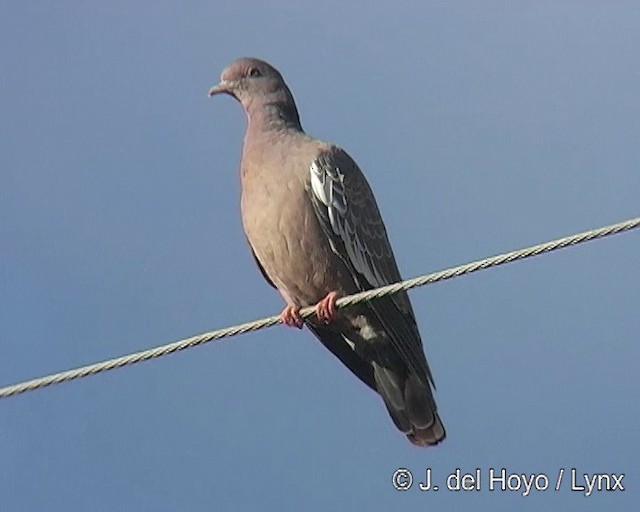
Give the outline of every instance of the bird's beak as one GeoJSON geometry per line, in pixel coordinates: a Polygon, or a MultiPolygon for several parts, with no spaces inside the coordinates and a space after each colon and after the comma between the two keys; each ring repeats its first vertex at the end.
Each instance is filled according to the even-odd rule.
{"type": "Polygon", "coordinates": [[[220,83],[210,88],[208,92],[208,96],[211,97],[217,94],[225,93],[228,94],[233,94],[233,88],[234,84],[230,81],[221,81],[220,83]]]}

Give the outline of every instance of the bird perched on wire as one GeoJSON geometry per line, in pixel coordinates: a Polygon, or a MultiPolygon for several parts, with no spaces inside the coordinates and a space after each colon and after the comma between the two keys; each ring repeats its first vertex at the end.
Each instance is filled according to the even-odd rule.
{"type": "Polygon", "coordinates": [[[446,434],[433,397],[433,381],[409,297],[405,291],[336,312],[335,303],[339,297],[399,281],[401,277],[373,194],[362,172],[352,158],[340,147],[311,137],[303,131],[293,96],[280,73],[268,63],[254,58],[241,58],[222,71],[220,83],[209,89],[209,95],[229,94],[242,104],[248,117],[240,170],[242,189],[241,207],[244,230],[256,261],[266,280],[279,291],[287,304],[281,314],[281,323],[301,328],[304,323],[330,351],[370,388],[380,394],[393,421],[412,443],[420,446],[435,445],[444,439],[446,434]],[[299,314],[300,308],[316,304],[316,316],[303,321],[299,314]]]}

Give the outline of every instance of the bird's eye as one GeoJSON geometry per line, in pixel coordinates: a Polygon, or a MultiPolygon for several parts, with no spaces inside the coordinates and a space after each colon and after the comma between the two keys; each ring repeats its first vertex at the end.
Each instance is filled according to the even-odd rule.
{"type": "Polygon", "coordinates": [[[249,71],[249,76],[252,77],[258,77],[262,76],[262,74],[260,70],[256,68],[251,68],[249,71]]]}

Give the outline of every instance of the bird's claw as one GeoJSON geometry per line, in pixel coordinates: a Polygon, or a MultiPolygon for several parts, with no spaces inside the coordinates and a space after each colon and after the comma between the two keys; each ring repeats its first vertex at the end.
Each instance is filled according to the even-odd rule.
{"type": "Polygon", "coordinates": [[[339,296],[337,292],[330,292],[327,296],[318,303],[315,308],[315,312],[318,320],[326,324],[330,323],[335,319],[336,313],[335,303],[339,296]]]}
{"type": "Polygon", "coordinates": [[[280,315],[280,322],[286,326],[295,327],[301,329],[303,325],[303,320],[300,315],[300,308],[294,305],[288,304],[283,310],[280,315]]]}

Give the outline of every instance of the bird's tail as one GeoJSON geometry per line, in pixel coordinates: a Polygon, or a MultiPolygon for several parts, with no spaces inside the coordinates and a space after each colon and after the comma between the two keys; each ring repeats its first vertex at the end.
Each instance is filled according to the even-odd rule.
{"type": "Polygon", "coordinates": [[[437,409],[430,386],[425,386],[415,374],[409,373],[403,376],[387,368],[374,363],[374,373],[377,389],[383,400],[392,419],[399,430],[406,434],[410,442],[421,447],[435,445],[445,439],[446,431],[438,414],[437,409]]]}

